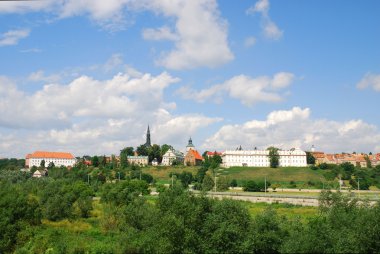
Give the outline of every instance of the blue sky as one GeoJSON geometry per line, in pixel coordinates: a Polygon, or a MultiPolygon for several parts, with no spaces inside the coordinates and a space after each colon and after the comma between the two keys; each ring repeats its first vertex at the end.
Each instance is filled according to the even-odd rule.
{"type": "Polygon", "coordinates": [[[147,124],[151,124],[152,142],[160,144],[169,143],[182,151],[191,135],[198,150],[221,150],[234,148],[241,144],[245,149],[275,145],[284,149],[299,147],[307,150],[313,145],[324,152],[380,152],[380,118],[378,113],[380,89],[380,15],[380,2],[376,0],[357,1],[349,0],[322,1],[254,0],[193,0],[123,0],[103,1],[97,0],[40,1],[0,1],[0,157],[21,157],[35,150],[69,151],[78,156],[86,154],[118,154],[123,147],[142,145],[147,124]]]}

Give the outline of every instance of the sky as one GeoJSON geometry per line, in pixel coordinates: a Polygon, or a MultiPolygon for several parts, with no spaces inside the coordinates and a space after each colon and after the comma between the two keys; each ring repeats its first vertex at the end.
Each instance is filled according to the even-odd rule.
{"type": "Polygon", "coordinates": [[[308,0],[107,0],[39,0],[33,1],[0,1],[0,157],[13,157],[22,158],[28,153],[39,150],[72,152],[75,156],[118,154],[123,147],[145,144],[146,128],[150,125],[152,144],[169,144],[183,152],[190,136],[197,150],[223,151],[241,146],[246,150],[255,148],[263,149],[273,145],[282,149],[299,148],[309,151],[313,144],[317,150],[331,153],[350,152],[380,152],[380,1],[376,0],[308,0]]]}

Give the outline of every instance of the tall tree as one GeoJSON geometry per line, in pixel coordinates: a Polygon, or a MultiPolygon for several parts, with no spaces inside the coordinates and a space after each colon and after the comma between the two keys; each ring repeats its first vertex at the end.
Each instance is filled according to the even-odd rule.
{"type": "Polygon", "coordinates": [[[98,167],[99,165],[99,160],[98,155],[97,157],[96,155],[92,157],[92,164],[94,167],[98,167]]]}
{"type": "Polygon", "coordinates": [[[149,154],[148,148],[144,145],[140,145],[136,150],[139,156],[148,156],[149,154]]]}
{"type": "Polygon", "coordinates": [[[266,149],[269,151],[269,155],[270,165],[271,168],[277,168],[279,165],[279,156],[278,151],[279,149],[275,147],[270,147],[266,149]]]}
{"type": "Polygon", "coordinates": [[[315,163],[315,158],[311,152],[306,152],[306,154],[307,164],[312,165],[316,164],[315,163]]]}
{"type": "Polygon", "coordinates": [[[159,163],[162,161],[161,148],[159,145],[155,144],[153,144],[149,150],[148,148],[149,152],[149,159],[150,163],[155,157],[157,159],[159,163]]]}

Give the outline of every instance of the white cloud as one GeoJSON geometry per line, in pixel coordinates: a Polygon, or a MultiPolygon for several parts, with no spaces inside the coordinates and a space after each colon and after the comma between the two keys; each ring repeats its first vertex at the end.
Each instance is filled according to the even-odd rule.
{"type": "Polygon", "coordinates": [[[271,39],[276,40],[280,39],[283,35],[283,31],[280,29],[278,27],[272,20],[269,15],[269,13],[270,5],[269,0],[258,0],[255,5],[250,7],[246,12],[247,14],[251,15],[256,13],[260,13],[262,17],[262,26],[264,34],[267,38],[271,39]]]}
{"type": "Polygon", "coordinates": [[[20,3],[8,3],[0,5],[0,12],[16,12],[43,11],[55,13],[55,17],[64,18],[81,15],[87,16],[106,29],[113,30],[123,29],[133,21],[128,14],[146,10],[168,18],[169,21],[174,18],[176,25],[172,28],[165,26],[158,28],[148,28],[143,31],[143,38],[151,40],[169,40],[174,41],[174,49],[167,52],[162,52],[156,63],[170,69],[190,69],[200,67],[214,67],[219,66],[233,60],[234,56],[229,47],[227,39],[227,22],[221,18],[218,8],[216,0],[179,0],[175,1],[169,0],[111,0],[107,1],[99,0],[62,0],[58,1],[46,0],[44,4],[34,4],[38,1],[31,1],[20,3]]]}
{"type": "Polygon", "coordinates": [[[149,30],[148,37],[145,29],[144,35],[150,39],[156,38],[175,40],[175,49],[169,52],[165,52],[162,57],[156,63],[170,69],[190,69],[203,66],[210,67],[215,67],[231,61],[234,57],[228,45],[227,36],[227,25],[225,20],[221,19],[216,0],[196,0],[190,1],[182,0],[176,1],[162,0],[154,0],[152,1],[140,1],[136,6],[150,10],[164,15],[164,16],[176,19],[174,35],[170,30],[149,30]]]}
{"type": "Polygon", "coordinates": [[[350,152],[354,151],[361,152],[378,151],[378,144],[380,141],[380,131],[376,126],[366,123],[361,120],[353,120],[342,122],[320,119],[311,119],[310,109],[295,107],[290,110],[275,111],[270,113],[265,120],[252,120],[243,124],[231,125],[226,125],[222,127],[212,136],[206,140],[202,147],[206,149],[216,149],[220,150],[227,149],[233,149],[240,145],[247,149],[252,149],[256,147],[264,149],[272,145],[276,146],[283,149],[288,149],[294,147],[299,147],[306,150],[310,149],[312,145],[316,146],[318,150],[329,152],[350,152]]]}
{"type": "Polygon", "coordinates": [[[357,88],[361,89],[365,89],[369,87],[378,92],[380,92],[380,74],[376,74],[368,73],[357,83],[357,88]]]}
{"type": "Polygon", "coordinates": [[[166,26],[155,29],[149,28],[143,30],[143,38],[146,40],[170,40],[174,41],[178,39],[178,36],[170,30],[170,28],[166,26]]]}
{"type": "Polygon", "coordinates": [[[198,91],[194,90],[189,87],[182,87],[175,92],[185,99],[192,99],[198,102],[203,102],[210,100],[219,103],[221,102],[224,94],[226,94],[231,97],[239,100],[243,104],[247,106],[251,106],[260,102],[278,102],[282,100],[285,94],[280,93],[280,90],[289,86],[294,81],[294,74],[285,72],[281,72],[274,75],[273,78],[266,76],[262,76],[253,78],[243,75],[236,76],[220,84],[198,91]]]}
{"type": "Polygon", "coordinates": [[[39,70],[39,71],[34,72],[29,75],[28,80],[30,81],[37,82],[41,81],[49,83],[55,83],[61,80],[61,79],[60,75],[56,74],[46,76],[43,70],[39,70]]]}
{"type": "Polygon", "coordinates": [[[76,155],[91,154],[106,154],[117,153],[125,146],[136,146],[144,142],[144,136],[147,124],[151,124],[152,136],[152,141],[156,143],[169,143],[179,148],[186,146],[186,139],[200,129],[221,120],[217,118],[212,118],[198,114],[194,115],[174,115],[170,112],[176,108],[176,103],[164,101],[164,90],[180,80],[164,72],[156,76],[149,74],[142,74],[138,77],[131,77],[127,74],[121,73],[107,80],[97,80],[87,76],[81,76],[66,84],[49,84],[31,94],[22,91],[9,79],[5,77],[0,77],[0,128],[11,134],[0,133],[0,156],[4,157],[15,156],[23,157],[25,153],[35,150],[64,150],[72,152],[76,155]]]}
{"type": "Polygon", "coordinates": [[[272,21],[270,19],[266,18],[266,19],[264,22],[264,33],[266,36],[268,38],[276,40],[280,39],[283,35],[283,31],[279,29],[277,25],[272,21]]]}
{"type": "Polygon", "coordinates": [[[28,37],[30,33],[30,30],[28,29],[21,29],[17,30],[11,30],[0,35],[0,48],[1,46],[5,46],[16,45],[22,39],[28,37]]]}
{"type": "Polygon", "coordinates": [[[252,36],[248,37],[247,37],[244,42],[245,47],[253,47],[251,46],[255,45],[256,41],[256,38],[252,36]]]}

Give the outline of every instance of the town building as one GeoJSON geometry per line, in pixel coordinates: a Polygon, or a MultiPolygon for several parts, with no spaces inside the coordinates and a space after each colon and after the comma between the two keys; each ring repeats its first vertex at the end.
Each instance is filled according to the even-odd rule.
{"type": "Polygon", "coordinates": [[[46,162],[45,163],[45,167],[46,167],[51,163],[55,163],[53,164],[57,167],[63,166],[67,167],[71,167],[75,165],[76,161],[75,157],[70,153],[64,152],[53,152],[41,151],[37,151],[35,152],[26,156],[25,164],[26,168],[30,168],[34,166],[38,167],[40,166],[42,161],[46,162]]]}
{"type": "Polygon", "coordinates": [[[195,148],[195,146],[193,145],[191,137],[190,138],[186,147],[186,152],[187,152],[184,159],[184,165],[191,166],[199,165],[202,163],[203,159],[203,158],[195,148]]]}
{"type": "MultiPolygon", "coordinates": [[[[270,165],[269,150],[259,150],[255,149],[251,150],[244,150],[240,147],[235,150],[228,150],[223,152],[221,157],[223,161],[222,164],[223,167],[241,166],[258,167],[269,167],[270,165]]],[[[278,150],[279,158],[279,167],[303,167],[307,166],[306,156],[306,152],[299,149],[293,148],[289,150],[278,150]]]]}
{"type": "Polygon", "coordinates": [[[184,161],[184,154],[181,152],[171,148],[169,148],[169,149],[163,156],[162,160],[161,165],[169,166],[172,165],[173,161],[176,161],[180,163],[181,165],[184,161]]]}
{"type": "Polygon", "coordinates": [[[149,161],[149,157],[147,156],[140,156],[134,155],[136,156],[127,156],[127,160],[129,164],[142,165],[140,166],[148,165],[149,161]]]}
{"type": "Polygon", "coordinates": [[[316,151],[310,153],[315,157],[316,161],[316,165],[319,165],[323,163],[339,165],[345,163],[350,163],[355,166],[360,167],[366,167],[370,166],[368,165],[367,156],[371,166],[375,166],[380,165],[380,154],[374,155],[360,154],[352,153],[330,154],[326,154],[323,152],[314,152],[316,151]]]}
{"type": "Polygon", "coordinates": [[[208,151],[206,154],[208,158],[213,157],[215,155],[217,155],[222,156],[222,152],[215,152],[217,151],[212,152],[208,151]]]}
{"type": "Polygon", "coordinates": [[[40,169],[36,170],[33,174],[32,177],[37,178],[39,178],[47,176],[47,174],[48,174],[46,169],[40,169]]]}
{"type": "Polygon", "coordinates": [[[190,166],[194,166],[201,165],[202,161],[203,161],[203,157],[200,155],[198,151],[191,149],[187,152],[187,153],[184,159],[184,165],[190,166]]]}

